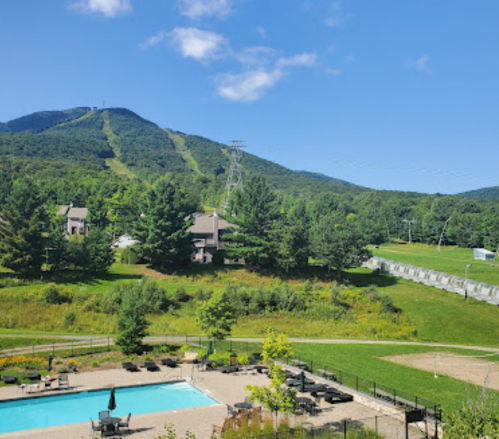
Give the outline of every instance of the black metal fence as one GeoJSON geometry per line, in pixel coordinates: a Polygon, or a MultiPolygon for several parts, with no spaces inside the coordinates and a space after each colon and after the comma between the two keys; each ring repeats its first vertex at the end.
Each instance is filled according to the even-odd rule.
{"type": "Polygon", "coordinates": [[[428,416],[438,421],[442,419],[441,405],[424,398],[394,388],[375,381],[369,380],[327,365],[298,357],[293,359],[288,358],[283,361],[287,364],[291,365],[336,382],[342,385],[363,393],[375,398],[387,401],[395,405],[408,409],[425,409],[428,416]]]}

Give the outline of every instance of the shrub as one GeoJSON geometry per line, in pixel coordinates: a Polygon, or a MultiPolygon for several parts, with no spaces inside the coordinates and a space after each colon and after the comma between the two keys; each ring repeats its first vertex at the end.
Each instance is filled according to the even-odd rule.
{"type": "Polygon", "coordinates": [[[47,304],[57,304],[59,305],[65,303],[71,303],[72,299],[70,295],[66,292],[57,287],[55,284],[51,284],[42,291],[42,295],[44,300],[47,304]]]}
{"type": "Polygon", "coordinates": [[[121,259],[121,263],[126,264],[138,264],[143,262],[143,257],[144,259],[142,247],[139,245],[134,245],[132,246],[127,248],[122,252],[121,259]]]}
{"type": "Polygon", "coordinates": [[[214,362],[219,366],[225,367],[230,365],[230,353],[226,352],[228,353],[223,353],[219,354],[217,353],[211,354],[208,359],[214,362]]]}
{"type": "Polygon", "coordinates": [[[69,308],[64,311],[63,318],[63,324],[65,327],[69,327],[73,326],[76,322],[76,313],[74,309],[73,308],[69,308]]]}

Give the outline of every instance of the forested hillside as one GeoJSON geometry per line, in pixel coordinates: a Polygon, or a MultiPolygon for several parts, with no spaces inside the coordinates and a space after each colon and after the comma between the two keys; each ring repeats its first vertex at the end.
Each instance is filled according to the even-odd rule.
{"type": "MultiPolygon", "coordinates": [[[[219,208],[230,165],[230,151],[227,146],[202,137],[162,128],[126,109],[91,110],[87,108],[76,108],[71,110],[37,113],[0,125],[0,130],[10,132],[0,134],[0,212],[16,179],[23,177],[34,179],[44,202],[50,206],[69,203],[101,209],[113,224],[116,233],[127,231],[138,213],[141,196],[162,176],[170,175],[205,207],[219,208]]],[[[375,244],[393,239],[408,240],[407,219],[414,219],[411,230],[413,241],[436,244],[446,223],[443,244],[465,247],[486,247],[495,251],[499,245],[499,201],[470,199],[463,196],[433,195],[403,192],[370,190],[326,176],[305,171],[293,171],[277,164],[257,157],[245,151],[242,158],[243,180],[248,181],[252,175],[263,175],[274,192],[280,213],[285,215],[300,211],[306,216],[307,228],[312,229],[326,214],[331,216],[328,226],[348,222],[361,231],[367,242],[375,244]]],[[[478,193],[493,194],[499,188],[489,188],[478,193]]],[[[285,221],[296,221],[292,216],[285,221]]]]}
{"type": "Polygon", "coordinates": [[[459,194],[464,197],[484,200],[499,199],[499,186],[492,186],[494,187],[489,187],[470,191],[459,194]]]}

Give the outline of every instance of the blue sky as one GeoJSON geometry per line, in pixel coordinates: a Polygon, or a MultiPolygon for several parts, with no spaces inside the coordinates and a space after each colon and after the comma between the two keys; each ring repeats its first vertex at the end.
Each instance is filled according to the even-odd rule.
{"type": "Polygon", "coordinates": [[[83,106],[126,107],[162,126],[228,143],[233,139],[245,139],[247,151],[291,168],[319,172],[365,186],[381,189],[452,193],[499,184],[499,79],[499,2],[495,0],[285,0],[18,0],[0,2],[0,121],[4,122],[32,112],[83,106]]]}

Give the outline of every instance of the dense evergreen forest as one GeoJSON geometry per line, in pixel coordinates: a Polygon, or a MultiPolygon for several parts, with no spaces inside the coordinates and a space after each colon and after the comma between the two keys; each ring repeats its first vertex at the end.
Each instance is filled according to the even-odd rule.
{"type": "MultiPolygon", "coordinates": [[[[0,125],[0,213],[17,179],[28,178],[36,184],[41,201],[49,210],[60,204],[70,204],[89,207],[93,216],[107,218],[106,227],[112,228],[114,234],[132,231],[134,222],[141,213],[143,196],[161,176],[172,178],[187,192],[191,206],[219,207],[228,173],[230,153],[225,145],[201,137],[163,129],[126,109],[91,110],[86,107],[63,111],[37,113],[0,125]]],[[[245,182],[253,176],[264,175],[274,198],[275,215],[272,220],[280,222],[282,230],[291,230],[298,222],[312,234],[335,227],[361,236],[364,243],[376,244],[393,240],[408,240],[408,226],[404,219],[412,219],[412,241],[437,244],[446,222],[443,244],[467,247],[485,247],[495,251],[499,245],[499,201],[467,198],[463,196],[433,195],[403,192],[371,190],[319,174],[294,171],[244,152],[242,163],[245,182]]],[[[291,237],[280,236],[280,243],[291,237]]],[[[306,239],[313,242],[313,235],[306,239]]]]}

